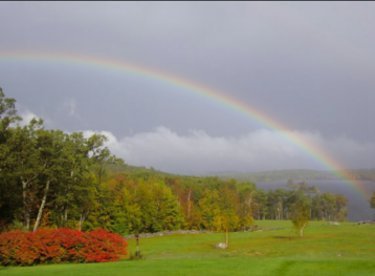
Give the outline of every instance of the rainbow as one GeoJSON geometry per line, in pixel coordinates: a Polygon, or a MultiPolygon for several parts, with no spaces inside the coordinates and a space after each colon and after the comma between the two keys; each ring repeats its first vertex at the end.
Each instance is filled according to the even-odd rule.
{"type": "Polygon", "coordinates": [[[103,58],[79,54],[67,53],[61,53],[19,52],[14,51],[10,52],[0,52],[0,62],[28,61],[57,63],[72,66],[86,66],[129,74],[138,75],[161,82],[180,89],[182,88],[201,97],[205,98],[229,109],[242,114],[263,126],[276,131],[286,140],[292,144],[298,147],[326,168],[341,178],[366,198],[368,196],[365,188],[360,181],[353,180],[353,178],[342,165],[317,146],[303,138],[295,132],[290,131],[286,125],[262,112],[249,104],[240,101],[222,92],[203,85],[174,75],[169,73],[113,59],[103,58]]]}

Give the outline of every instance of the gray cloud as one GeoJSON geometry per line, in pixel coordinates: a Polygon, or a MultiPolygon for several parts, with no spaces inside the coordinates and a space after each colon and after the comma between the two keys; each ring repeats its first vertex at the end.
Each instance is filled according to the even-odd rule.
{"type": "MultiPolygon", "coordinates": [[[[115,153],[126,160],[129,164],[152,167],[169,172],[201,174],[212,172],[230,171],[241,172],[281,169],[309,168],[320,169],[329,169],[316,160],[311,155],[282,137],[279,132],[263,129],[259,129],[238,137],[223,137],[211,136],[203,131],[191,131],[186,135],[180,135],[166,127],[159,127],[154,130],[119,138],[107,131],[99,131],[108,137],[107,145],[115,153]]],[[[342,165],[352,167],[360,166],[365,169],[367,164],[373,164],[375,153],[375,143],[362,144],[356,141],[343,137],[336,137],[328,140],[318,133],[296,132],[292,135],[297,135],[304,141],[308,141],[322,149],[335,160],[339,160],[342,165]]],[[[84,131],[86,135],[94,134],[94,131],[84,131]]]]}
{"type": "MultiPolygon", "coordinates": [[[[375,86],[373,75],[375,68],[375,4],[370,2],[333,2],[323,3],[301,2],[214,2],[155,2],[1,2],[0,7],[0,32],[2,39],[0,52],[10,50],[49,52],[65,52],[95,56],[133,63],[163,71],[212,87],[277,119],[299,133],[311,133],[317,143],[344,163],[354,167],[371,167],[373,163],[366,151],[372,152],[371,146],[375,140],[375,129],[370,118],[374,118],[375,86]]],[[[196,141],[198,147],[203,147],[204,134],[191,134],[188,129],[200,129],[216,147],[233,140],[240,144],[242,137],[257,133],[260,126],[255,121],[224,108],[215,102],[192,96],[189,91],[151,80],[73,64],[4,61],[0,58],[0,84],[7,95],[15,97],[20,104],[52,122],[49,126],[71,131],[82,129],[106,129],[118,137],[130,137],[155,133],[148,131],[161,125],[173,131],[168,137],[176,136],[174,141],[185,141],[188,145],[196,141]]],[[[277,166],[285,161],[276,151],[263,147],[270,164],[277,166]]],[[[245,160],[243,167],[264,168],[238,156],[234,163],[245,160]]],[[[208,144],[201,149],[203,156],[215,155],[208,144]]],[[[316,166],[308,160],[291,165],[316,166]]],[[[186,154],[176,144],[176,154],[186,154]]],[[[170,162],[173,170],[180,170],[176,164],[184,164],[170,162]]],[[[125,159],[132,158],[130,150],[124,154],[125,159]]],[[[234,152],[242,153],[238,148],[227,146],[234,152]]],[[[131,140],[136,148],[142,147],[131,140]]],[[[273,139],[268,146],[273,149],[273,139]]],[[[231,165],[222,161],[221,165],[231,165]]]]}

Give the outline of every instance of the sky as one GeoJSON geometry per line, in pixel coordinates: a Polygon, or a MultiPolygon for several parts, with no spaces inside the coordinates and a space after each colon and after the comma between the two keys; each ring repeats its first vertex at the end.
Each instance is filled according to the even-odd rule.
{"type": "Polygon", "coordinates": [[[0,85],[7,96],[17,99],[17,109],[26,121],[35,116],[43,118],[47,128],[59,128],[68,132],[82,131],[88,134],[100,131],[108,137],[107,146],[128,164],[149,167],[169,172],[187,174],[200,174],[224,172],[244,172],[287,169],[327,169],[321,162],[293,143],[283,138],[280,132],[211,98],[203,97],[193,91],[148,76],[126,73],[78,63],[6,58],[8,52],[83,56],[128,63],[208,87],[255,109],[287,126],[284,133],[295,133],[347,168],[375,168],[375,128],[372,121],[375,116],[375,77],[375,3],[363,2],[139,2],[0,2],[0,85]]]}

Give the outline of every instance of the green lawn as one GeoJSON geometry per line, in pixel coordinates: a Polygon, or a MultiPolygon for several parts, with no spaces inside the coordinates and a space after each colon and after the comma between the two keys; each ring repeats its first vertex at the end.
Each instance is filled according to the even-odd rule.
{"type": "MultiPolygon", "coordinates": [[[[229,248],[225,250],[217,249],[213,246],[224,239],[224,235],[215,233],[164,236],[151,238],[145,238],[141,240],[141,250],[146,259],[135,261],[124,260],[116,263],[90,264],[43,265],[31,267],[0,267],[0,275],[112,275],[243,275],[364,275],[375,275],[375,225],[357,225],[353,223],[346,223],[336,226],[321,222],[312,222],[306,229],[304,238],[297,238],[289,221],[260,221],[256,223],[263,227],[264,231],[230,233],[229,248]]],[[[129,240],[129,250],[134,252],[134,240],[129,240]]]]}

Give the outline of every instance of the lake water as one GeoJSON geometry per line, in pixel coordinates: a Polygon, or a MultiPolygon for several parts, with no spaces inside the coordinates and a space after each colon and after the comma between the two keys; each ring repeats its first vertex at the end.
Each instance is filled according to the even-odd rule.
{"type": "MultiPolygon", "coordinates": [[[[337,194],[341,194],[348,198],[348,219],[352,221],[369,220],[375,219],[375,209],[371,209],[368,200],[373,191],[375,193],[375,182],[371,181],[361,181],[366,191],[367,197],[365,199],[365,195],[349,184],[345,182],[338,180],[309,180],[307,182],[309,186],[314,186],[318,188],[322,192],[329,192],[337,194]]],[[[276,181],[274,182],[260,182],[256,183],[258,188],[266,190],[281,188],[287,188],[287,181],[276,181]]]]}

